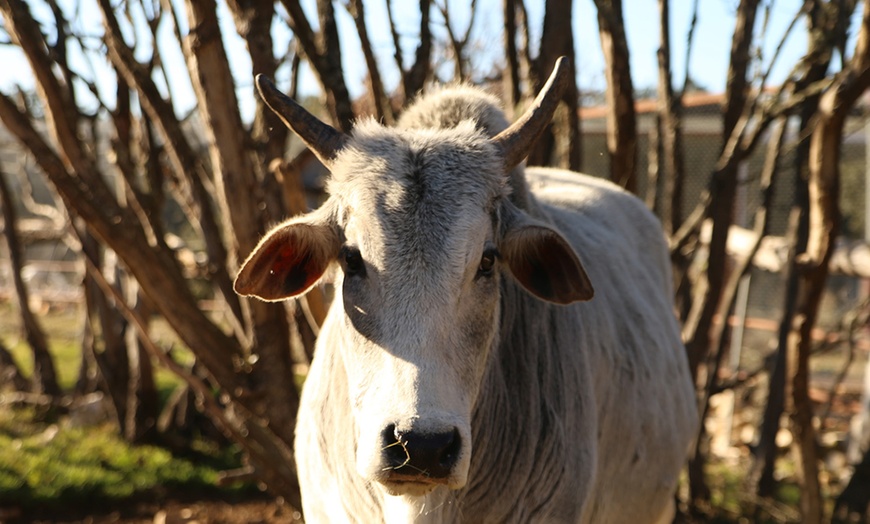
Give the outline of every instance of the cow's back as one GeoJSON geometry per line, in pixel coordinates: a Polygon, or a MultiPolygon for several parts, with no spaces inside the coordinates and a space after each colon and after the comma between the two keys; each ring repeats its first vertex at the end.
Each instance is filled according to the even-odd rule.
{"type": "Polygon", "coordinates": [[[525,176],[546,217],[564,233],[582,259],[596,292],[592,301],[574,306],[585,346],[575,348],[585,353],[593,377],[598,429],[596,478],[584,516],[591,522],[647,522],[655,510],[670,499],[697,422],[695,399],[685,354],[673,308],[670,261],[659,222],[638,199],[607,181],[566,171],[542,168],[528,168],[525,176]]]}

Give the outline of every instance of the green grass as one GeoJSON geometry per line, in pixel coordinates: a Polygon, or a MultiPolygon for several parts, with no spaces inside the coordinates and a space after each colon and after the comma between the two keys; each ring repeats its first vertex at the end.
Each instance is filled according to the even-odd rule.
{"type": "MultiPolygon", "coordinates": [[[[216,483],[219,472],[240,467],[242,455],[235,446],[224,447],[200,440],[189,443],[192,450],[179,457],[163,447],[146,445],[132,446],[120,437],[116,426],[112,424],[83,428],[71,427],[62,416],[57,424],[42,422],[33,410],[0,406],[0,507],[17,506],[26,511],[62,511],[68,508],[95,508],[101,503],[125,504],[129,501],[160,500],[165,497],[218,497],[223,500],[249,496],[259,491],[252,483],[219,488],[216,483]]],[[[61,388],[70,392],[78,378],[81,361],[82,312],[76,306],[51,311],[37,317],[46,334],[61,388]]],[[[31,350],[21,333],[19,312],[16,305],[0,302],[0,339],[10,350],[22,373],[28,378],[32,372],[31,350]]],[[[162,347],[174,346],[173,355],[180,363],[189,364],[193,356],[179,344],[166,324],[159,321],[153,326],[154,336],[162,347]]],[[[163,402],[182,381],[171,372],[155,365],[155,383],[163,402]]]]}
{"type": "Polygon", "coordinates": [[[800,521],[798,509],[799,505],[800,490],[793,479],[794,465],[787,457],[778,458],[777,470],[786,475],[778,483],[773,497],[765,500],[754,498],[753,488],[747,484],[749,464],[748,459],[743,459],[738,462],[711,459],[706,466],[706,476],[711,496],[707,517],[704,521],[713,523],[754,522],[761,524],[788,523],[800,521]]]}
{"type": "MultiPolygon", "coordinates": [[[[66,307],[36,317],[46,335],[57,374],[60,387],[65,391],[72,390],[79,376],[82,345],[81,334],[83,313],[79,307],[66,307]]],[[[20,316],[17,306],[7,302],[0,304],[0,341],[7,345],[21,372],[26,378],[31,375],[33,366],[31,349],[24,338],[20,326],[20,316]]],[[[164,321],[158,319],[152,327],[155,337],[160,344],[167,346],[174,345],[173,357],[180,363],[184,365],[190,364],[193,358],[187,349],[179,346],[176,338],[164,321]]],[[[165,400],[182,382],[174,373],[160,366],[155,366],[155,382],[161,398],[165,400]]]]}
{"type": "MultiPolygon", "coordinates": [[[[66,307],[47,314],[37,316],[37,320],[45,333],[61,387],[65,389],[71,389],[77,380],[81,361],[81,315],[78,307],[66,307]]],[[[27,378],[31,375],[33,366],[31,349],[24,338],[18,306],[8,302],[0,302],[0,340],[11,352],[22,374],[27,378]]]]}
{"type": "Polygon", "coordinates": [[[98,501],[139,500],[158,499],[167,494],[192,493],[204,496],[222,494],[230,497],[256,491],[254,486],[217,487],[216,481],[220,471],[240,467],[238,453],[233,449],[219,449],[201,444],[200,449],[208,455],[187,458],[175,456],[166,449],[155,446],[131,446],[118,436],[116,428],[110,425],[84,428],[45,424],[35,421],[30,410],[14,410],[6,408],[0,412],[0,506],[12,505],[27,509],[52,507],[63,508],[84,504],[91,506],[98,501]]]}

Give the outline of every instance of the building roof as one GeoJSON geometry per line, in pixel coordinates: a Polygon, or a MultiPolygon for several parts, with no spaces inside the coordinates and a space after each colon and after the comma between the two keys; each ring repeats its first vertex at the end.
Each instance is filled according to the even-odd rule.
{"type": "MultiPolygon", "coordinates": [[[[721,106],[724,100],[724,94],[720,93],[692,92],[687,94],[683,97],[682,104],[685,112],[694,113],[717,114],[721,111],[721,106]]],[[[586,120],[606,118],[607,105],[602,106],[586,107],[580,108],[580,118],[586,120]]],[[[635,112],[639,115],[647,114],[656,112],[657,108],[657,99],[641,99],[635,101],[635,112]]]]}

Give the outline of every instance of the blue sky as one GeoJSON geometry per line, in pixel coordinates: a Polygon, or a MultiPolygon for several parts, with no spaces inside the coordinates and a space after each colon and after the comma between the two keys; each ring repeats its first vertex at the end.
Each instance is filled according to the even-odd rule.
{"type": "MultiPolygon", "coordinates": [[[[734,26],[737,0],[699,0],[699,13],[691,62],[691,75],[701,85],[713,91],[724,91],[731,37],[734,26]]],[[[657,81],[657,64],[656,53],[659,43],[657,0],[624,0],[624,19],[631,57],[632,77],[637,88],[655,86],[657,81]]],[[[578,62],[580,88],[604,90],[604,61],[599,41],[596,11],[592,0],[575,0],[573,25],[578,62]]],[[[484,73],[493,61],[502,62],[501,0],[478,0],[478,13],[473,34],[483,47],[471,59],[484,73]]],[[[675,81],[681,83],[685,70],[686,39],[693,8],[693,0],[671,0],[672,64],[675,81]]],[[[769,1],[771,8],[763,56],[770,57],[789,23],[803,2],[799,0],[769,1]]],[[[367,2],[367,20],[375,47],[384,63],[391,63],[392,45],[385,20],[384,1],[367,2]]],[[[352,45],[345,45],[344,67],[353,88],[361,85],[365,71],[354,29],[348,17],[341,17],[339,27],[352,45]]],[[[806,46],[806,40],[799,25],[788,40],[773,76],[773,80],[785,78],[791,66],[802,54],[806,46]]],[[[539,39],[543,13],[544,1],[527,1],[533,41],[539,39]]],[[[467,25],[469,1],[450,1],[451,12],[458,21],[454,24],[462,30],[467,25]]],[[[404,34],[415,35],[419,16],[413,7],[406,16],[401,16],[400,28],[404,34]]],[[[442,16],[433,15],[436,31],[442,16]]],[[[407,38],[409,46],[417,45],[413,38],[407,38]]],[[[400,5],[417,5],[411,2],[393,2],[400,5]]]]}
{"type": "MultiPolygon", "coordinates": [[[[724,89],[737,0],[699,0],[699,14],[689,72],[698,84],[716,93],[724,89]]],[[[655,87],[657,79],[656,50],[659,42],[657,0],[624,0],[624,13],[635,88],[655,87]]],[[[592,0],[575,0],[573,22],[578,64],[578,81],[582,90],[604,90],[604,62],[598,37],[596,13],[592,0]]],[[[478,13],[473,34],[472,66],[482,75],[502,61],[501,0],[478,0],[478,13]]],[[[251,115],[254,100],[250,62],[227,9],[220,1],[219,13],[243,114],[251,115]]],[[[173,93],[179,115],[188,112],[195,103],[182,57],[172,37],[170,24],[163,22],[158,38],[172,85],[160,87],[173,93]]],[[[388,28],[384,0],[366,0],[367,24],[388,87],[397,84],[398,74],[392,59],[393,50],[388,28]]],[[[336,5],[343,48],[343,63],[350,92],[356,96],[362,92],[366,70],[352,21],[339,0],[336,5]]],[[[671,0],[672,63],[676,88],[680,87],[685,70],[686,37],[691,17],[692,0],[671,0]]],[[[763,63],[767,63],[786,28],[801,4],[801,0],[769,0],[763,5],[771,7],[765,38],[760,40],[763,63]]],[[[26,62],[13,46],[0,46],[0,89],[9,94],[17,85],[32,89],[33,80],[26,62]]],[[[94,54],[90,64],[79,56],[73,56],[73,68],[94,80],[107,99],[113,105],[114,79],[103,57],[94,54]]],[[[407,59],[412,56],[419,18],[416,2],[393,1],[407,59]]],[[[61,0],[69,13],[78,12],[74,26],[86,34],[101,34],[101,18],[94,0],[61,0]]],[[[781,82],[807,45],[800,23],[787,41],[770,81],[773,85],[781,82]]],[[[544,2],[527,0],[533,42],[539,38],[544,2]]],[[[468,24],[468,0],[447,0],[460,32],[468,24]]],[[[276,53],[283,53],[291,36],[283,22],[276,22],[274,29],[276,53]]],[[[51,16],[41,0],[30,0],[31,8],[38,19],[48,22],[51,16]]],[[[302,91],[307,94],[317,94],[318,85],[308,70],[302,77],[302,91]]],[[[150,56],[151,42],[140,36],[137,42],[137,56],[143,60],[150,56]]],[[[443,33],[443,22],[440,14],[433,10],[433,30],[443,33]]],[[[315,0],[303,0],[304,7],[313,16],[315,0]]],[[[289,73],[284,69],[277,74],[279,83],[287,81],[289,73]]],[[[761,16],[755,32],[761,34],[761,16]]],[[[132,25],[127,28],[132,41],[132,25]]],[[[181,7],[182,23],[185,16],[181,7]]]]}

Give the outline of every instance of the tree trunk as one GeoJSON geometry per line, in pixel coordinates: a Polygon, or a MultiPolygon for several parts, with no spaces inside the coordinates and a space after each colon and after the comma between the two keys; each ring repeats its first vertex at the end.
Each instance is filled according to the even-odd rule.
{"type": "MultiPolygon", "coordinates": [[[[96,365],[98,372],[96,381],[111,403],[113,415],[123,437],[128,434],[127,421],[129,370],[128,350],[125,338],[127,323],[112,303],[110,297],[106,297],[96,284],[91,276],[86,273],[83,282],[86,315],[88,319],[88,345],[86,349],[90,354],[91,359],[96,365]]],[[[102,248],[95,238],[81,227],[79,234],[83,256],[88,258],[96,267],[103,267],[103,259],[102,248]]]]}
{"type": "MultiPolygon", "coordinates": [[[[769,139],[767,152],[760,182],[761,203],[755,213],[753,236],[755,240],[753,245],[736,263],[730,275],[724,280],[721,296],[716,315],[721,320],[711,327],[710,342],[713,352],[706,364],[707,372],[705,388],[702,394],[701,408],[702,420],[706,418],[711,397],[718,387],[719,372],[726,349],[727,320],[734,308],[741,282],[749,274],[753,259],[760,248],[762,239],[769,229],[770,215],[769,211],[773,203],[776,177],[778,169],[778,160],[782,156],[787,120],[782,117],[769,139]]],[[[699,431],[697,453],[690,461],[690,471],[694,473],[696,480],[703,472],[703,464],[705,460],[701,447],[705,438],[705,428],[703,424],[699,431]]],[[[698,485],[698,490],[703,493],[704,488],[698,485]]]]}
{"type": "MultiPolygon", "coordinates": [[[[255,96],[255,108],[254,119],[251,131],[251,138],[254,142],[259,164],[255,173],[262,187],[260,193],[266,203],[264,212],[270,224],[282,220],[286,214],[286,209],[280,197],[280,185],[274,178],[266,175],[266,168],[273,160],[284,157],[289,131],[274,112],[270,110],[259,96],[255,96]]],[[[252,64],[251,79],[260,73],[273,79],[278,66],[273,49],[274,45],[271,28],[275,16],[273,2],[267,0],[228,0],[227,3],[233,15],[238,34],[245,40],[252,64]]]]}
{"type": "Polygon", "coordinates": [[[5,233],[11,264],[11,272],[19,306],[25,337],[31,349],[33,358],[33,373],[31,377],[31,388],[35,392],[57,397],[61,394],[53,361],[48,346],[47,339],[35,315],[30,307],[29,293],[22,276],[22,271],[24,267],[24,259],[16,228],[17,216],[11,194],[4,173],[0,173],[0,201],[2,205],[5,233]]]}
{"type": "MultiPolygon", "coordinates": [[[[256,171],[247,150],[233,82],[218,25],[215,0],[187,0],[189,25],[198,30],[189,36],[185,46],[186,57],[202,112],[207,120],[206,133],[208,137],[217,193],[216,197],[225,217],[226,238],[233,238],[236,258],[241,259],[253,250],[265,231],[265,221],[258,207],[261,200],[255,178],[250,175],[256,171]]],[[[293,376],[289,339],[289,326],[284,305],[253,300],[248,302],[250,313],[250,327],[257,358],[251,366],[252,394],[261,401],[254,403],[256,414],[265,417],[275,433],[282,436],[285,442],[292,443],[296,412],[298,407],[298,392],[293,381],[286,378],[293,376]],[[272,396],[283,399],[281,403],[268,403],[267,399],[272,396]]]]}
{"type": "Polygon", "coordinates": [[[836,499],[833,517],[833,522],[870,522],[870,449],[864,451],[861,461],[854,466],[854,470],[848,484],[836,499]]]}
{"type": "Polygon", "coordinates": [[[0,340],[0,390],[10,386],[14,391],[25,392],[29,389],[29,384],[28,380],[24,378],[17,364],[8,348],[0,340]]]}
{"type": "Polygon", "coordinates": [[[659,205],[659,193],[658,188],[663,167],[663,153],[661,137],[661,132],[662,120],[660,115],[657,115],[648,134],[648,145],[647,158],[648,162],[647,179],[647,185],[644,200],[648,208],[656,214],[662,221],[664,214],[660,211],[664,209],[666,214],[671,205],[664,198],[662,201],[662,206],[659,205]]]}
{"type": "MultiPolygon", "coordinates": [[[[808,211],[809,205],[808,184],[809,176],[808,169],[809,143],[803,139],[796,147],[794,166],[794,200],[792,204],[792,219],[789,226],[789,255],[786,268],[783,316],[780,322],[776,358],[770,378],[768,398],[757,447],[754,451],[754,462],[751,480],[759,497],[771,497],[776,487],[774,472],[777,453],[775,439],[781,423],[781,416],[786,408],[786,375],[788,363],[788,343],[797,310],[797,300],[800,288],[800,268],[797,262],[797,255],[805,252],[808,238],[808,211]]],[[[800,107],[800,121],[799,136],[808,136],[818,104],[819,96],[810,96],[800,107]]],[[[826,61],[811,67],[797,85],[797,90],[822,78],[828,65],[826,61]]],[[[816,27],[816,17],[810,14],[808,31],[812,34],[816,27]]],[[[810,38],[811,42],[821,42],[818,38],[810,38]]],[[[819,52],[811,47],[808,52],[819,52]]]]}
{"type": "Polygon", "coordinates": [[[670,54],[669,0],[659,0],[659,19],[661,43],[657,53],[659,66],[658,91],[658,109],[661,149],[661,157],[660,164],[664,173],[664,193],[663,200],[665,207],[662,217],[662,224],[666,233],[670,235],[679,228],[682,221],[682,207],[684,174],[682,136],[682,95],[675,96],[673,87],[670,54]]]}
{"type": "Polygon", "coordinates": [[[92,329],[89,300],[88,296],[90,292],[88,288],[88,282],[89,278],[86,273],[81,284],[85,298],[84,311],[82,322],[80,347],[81,351],[80,368],[74,391],[74,396],[83,396],[90,393],[96,392],[100,386],[99,381],[101,377],[98,364],[95,357],[95,336],[92,329]]]}
{"type": "Polygon", "coordinates": [[[791,424],[798,467],[798,481],[802,488],[801,509],[804,522],[810,523],[821,522],[823,518],[822,496],[818,473],[818,454],[811,401],[809,397],[809,354],[811,347],[811,331],[815,323],[828,273],[828,264],[834,249],[834,243],[840,224],[839,201],[840,171],[839,166],[844,124],[849,111],[859,97],[870,85],[870,0],[864,0],[863,15],[854,54],[831,88],[820,99],[809,147],[809,233],[806,252],[801,255],[802,269],[794,326],[789,337],[787,375],[789,382],[791,409],[791,424]]]}
{"type": "MultiPolygon", "coordinates": [[[[711,347],[712,322],[722,296],[727,265],[726,246],[728,232],[732,221],[734,199],[737,185],[737,172],[743,153],[739,150],[727,158],[722,158],[712,176],[710,191],[711,198],[710,214],[713,224],[707,268],[703,276],[704,282],[697,285],[691,309],[686,320],[684,331],[692,376],[699,382],[699,366],[706,359],[711,347]]],[[[746,104],[747,77],[754,23],[759,0],[741,0],[738,9],[732,44],[726,93],[726,104],[723,116],[723,136],[727,145],[746,104]]],[[[689,470],[691,497],[693,501],[708,501],[710,494],[703,473],[704,454],[698,449],[690,461],[689,470]]]]}
{"type": "Polygon", "coordinates": [[[777,344],[769,378],[767,400],[763,414],[758,442],[753,451],[753,463],[749,479],[759,497],[769,497],[774,494],[775,484],[774,474],[777,455],[776,436],[780,428],[780,420],[785,408],[786,352],[789,332],[794,313],[797,294],[796,276],[798,271],[796,258],[798,246],[805,243],[805,231],[801,234],[801,226],[803,211],[798,207],[792,207],[788,230],[789,246],[788,262],[783,276],[786,291],[783,302],[783,313],[778,332],[777,344]]]}
{"type": "Polygon", "coordinates": [[[290,17],[291,27],[327,96],[327,106],[332,112],[333,119],[337,127],[346,133],[351,130],[354,118],[354,113],[341,66],[341,53],[332,3],[330,0],[317,0],[317,8],[321,30],[320,34],[314,33],[300,3],[296,0],[281,0],[290,17]]]}
{"type": "Polygon", "coordinates": [[[507,98],[506,103],[508,116],[511,120],[521,101],[522,89],[520,78],[520,57],[517,42],[518,29],[516,16],[517,10],[517,0],[503,0],[502,4],[504,25],[503,30],[505,50],[505,55],[507,62],[507,67],[503,74],[504,93],[507,98]]]}
{"type": "Polygon", "coordinates": [[[432,0],[419,0],[420,19],[419,34],[419,43],[415,51],[414,61],[411,67],[403,73],[403,82],[406,105],[410,102],[423,90],[425,82],[431,75],[432,37],[430,26],[430,13],[432,4],[432,0]]]}
{"type": "Polygon", "coordinates": [[[538,56],[531,65],[533,98],[542,88],[559,57],[565,55],[570,66],[569,83],[562,96],[562,103],[553,120],[538,140],[527,160],[528,165],[558,166],[576,171],[580,170],[581,163],[582,139],[580,135],[580,128],[578,100],[578,91],[576,83],[576,64],[572,24],[572,0],[547,0],[543,23],[541,44],[538,56]],[[561,141],[557,137],[565,137],[561,141]]]}
{"type": "MultiPolygon", "coordinates": [[[[142,347],[138,335],[134,329],[127,329],[125,343],[128,350],[129,376],[127,387],[126,430],[125,437],[129,442],[140,443],[153,443],[158,439],[157,422],[160,407],[158,392],[155,383],[153,365],[146,349],[142,347]]],[[[151,309],[139,291],[138,283],[128,275],[124,275],[125,289],[131,307],[147,322],[151,315],[151,309]]]]}
{"type": "MultiPolygon", "coordinates": [[[[108,175],[100,170],[76,130],[76,107],[70,104],[63,83],[58,79],[43,36],[27,5],[18,0],[0,0],[6,29],[14,43],[22,49],[33,70],[45,112],[48,130],[58,147],[59,154],[33,126],[31,115],[0,93],[0,119],[8,129],[31,153],[73,214],[83,218],[91,232],[117,254],[142,287],[142,291],[208,371],[210,384],[219,386],[220,404],[213,398],[214,388],[186,371],[152,344],[147,345],[150,355],[191,383],[212,419],[244,448],[262,481],[296,507],[300,507],[299,492],[292,452],[294,386],[291,372],[281,376],[280,371],[289,369],[289,353],[270,355],[289,339],[286,329],[276,329],[274,342],[227,333],[201,310],[186,281],[175,252],[157,237],[144,215],[118,201],[115,193],[106,183],[108,175]],[[290,403],[281,395],[286,390],[290,403]]],[[[190,183],[189,202],[206,211],[198,222],[197,213],[186,213],[195,227],[217,223],[208,205],[212,198],[227,198],[209,193],[212,183],[204,162],[191,148],[170,105],[160,97],[146,67],[138,63],[124,41],[112,7],[107,0],[99,1],[106,29],[104,37],[110,60],[122,80],[135,89],[141,106],[160,133],[172,169],[181,183],[190,183]]],[[[208,249],[208,277],[225,295],[228,304],[241,304],[233,293],[219,228],[211,226],[205,242],[208,249]]],[[[141,341],[146,334],[145,323],[120,298],[115,300],[126,320],[135,324],[141,341]]],[[[212,35],[201,32],[210,26],[193,24],[192,42],[206,46],[216,43],[212,35]]],[[[104,277],[99,271],[93,273],[103,292],[114,295],[118,290],[100,281],[104,277]]],[[[252,142],[242,133],[237,144],[228,144],[228,149],[252,142]]],[[[215,93],[224,93],[225,84],[214,85],[215,93]]],[[[215,137],[232,130],[211,130],[215,137]]],[[[225,169],[231,162],[222,157],[224,164],[215,168],[225,169]]],[[[256,194],[233,195],[254,200],[256,194]]],[[[209,113],[219,114],[220,108],[209,107],[209,113]]],[[[222,124],[230,121],[222,118],[213,120],[222,124]]],[[[240,325],[242,316],[233,308],[240,325]]],[[[283,309],[277,318],[285,320],[283,309]]],[[[263,318],[255,311],[251,318],[263,318]]],[[[193,78],[194,86],[202,79],[193,78]]]]}
{"type": "MultiPolygon", "coordinates": [[[[109,0],[99,0],[105,31],[103,39],[107,48],[109,58],[118,75],[119,79],[135,90],[143,111],[162,136],[163,145],[184,197],[180,201],[193,227],[202,233],[208,257],[208,278],[215,283],[236,319],[241,322],[243,315],[238,297],[233,291],[231,278],[228,272],[228,253],[213,204],[212,183],[203,160],[199,158],[183,130],[170,103],[163,99],[148,70],[135,60],[133,50],[125,44],[119,24],[109,0]]],[[[73,166],[77,172],[96,172],[94,166],[87,164],[73,166]]],[[[161,243],[163,239],[150,239],[149,243],[161,243]]],[[[38,52],[32,48],[28,53],[28,57],[38,52]]],[[[82,217],[93,227],[92,221],[86,216],[82,217]]],[[[174,256],[165,249],[163,255],[174,256]]],[[[46,82],[51,82],[51,77],[46,74],[46,82]]]]}
{"type": "Polygon", "coordinates": [[[598,11],[599,34],[605,61],[605,75],[607,83],[607,143],[610,159],[610,180],[632,192],[637,192],[637,138],[633,88],[631,76],[629,54],[625,32],[622,11],[622,0],[594,0],[598,11]]]}
{"type": "MultiPolygon", "coordinates": [[[[713,224],[708,265],[705,274],[707,293],[695,300],[685,328],[690,365],[693,375],[697,377],[699,364],[705,359],[710,347],[709,339],[712,320],[720,298],[727,260],[725,253],[728,231],[732,222],[733,206],[737,183],[737,171],[742,158],[742,151],[735,151],[734,155],[721,159],[712,176],[710,214],[713,224]]],[[[740,0],[732,45],[723,122],[724,143],[728,141],[734,131],[746,103],[747,76],[749,60],[749,50],[759,0],[740,0]]]]}
{"type": "Polygon", "coordinates": [[[375,117],[385,125],[390,126],[395,121],[392,109],[392,105],[383,83],[378,65],[369,36],[365,20],[365,12],[363,0],[350,0],[347,5],[348,10],[353,18],[356,26],[368,72],[369,86],[375,110],[375,117]]]}

